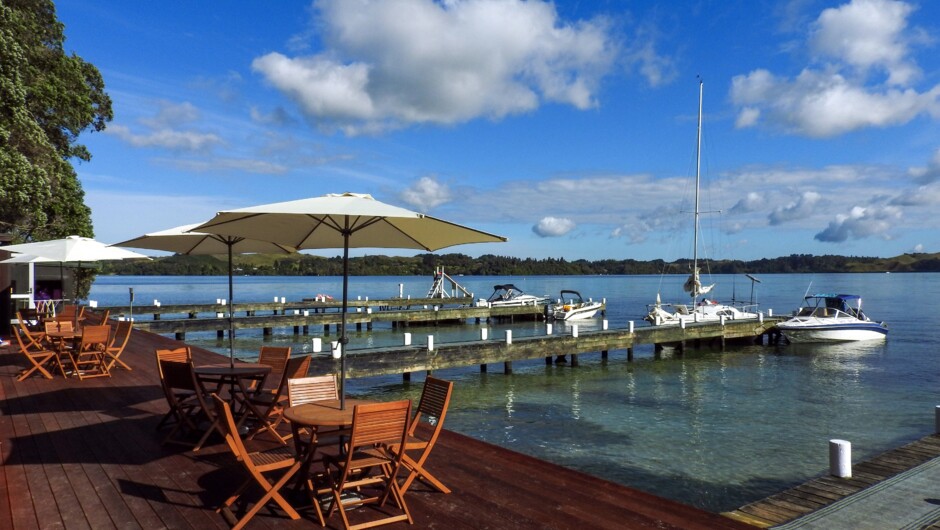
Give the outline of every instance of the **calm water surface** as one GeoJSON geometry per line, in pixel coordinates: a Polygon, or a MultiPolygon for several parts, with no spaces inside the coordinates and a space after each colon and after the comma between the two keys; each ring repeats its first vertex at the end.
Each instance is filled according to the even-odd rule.
{"type": "MultiPolygon", "coordinates": [[[[751,346],[689,352],[681,359],[667,353],[657,360],[651,349],[636,348],[634,363],[627,362],[625,351],[612,351],[605,362],[596,354],[581,355],[579,367],[547,366],[540,360],[514,364],[514,374],[507,376],[497,369],[483,374],[475,367],[442,371],[435,375],[457,381],[447,428],[588,473],[713,511],[727,510],[774,493],[826,471],[829,438],[851,440],[856,462],[933,432],[934,407],[940,403],[940,333],[922,317],[940,311],[940,274],[842,274],[838,275],[763,275],[755,285],[742,276],[714,277],[718,298],[750,299],[752,293],[763,309],[782,315],[796,309],[806,291],[862,294],[867,314],[890,325],[888,341],[876,344],[751,346]]],[[[660,291],[664,301],[680,300],[683,277],[621,276],[564,277],[462,277],[456,279],[479,297],[487,297],[496,283],[514,283],[528,293],[557,297],[560,289],[576,289],[586,298],[607,298],[609,327],[625,327],[631,319],[640,327],[646,306],[660,291]]],[[[228,297],[226,277],[99,277],[89,297],[103,305],[127,305],[131,286],[138,304],[207,303],[228,297]]],[[[235,301],[270,301],[275,295],[294,300],[324,293],[340,298],[341,278],[238,277],[235,288],[235,301]]],[[[430,277],[355,277],[350,280],[350,297],[387,298],[398,295],[400,283],[405,295],[424,297],[430,285],[430,277]]],[[[377,398],[420,397],[421,380],[403,384],[398,376],[349,382],[350,392],[377,398]]],[[[264,339],[259,330],[237,336],[238,356],[255,357],[262,341],[293,346],[295,352],[310,351],[309,336],[297,336],[287,327],[264,339]]],[[[448,327],[409,327],[416,344],[432,333],[436,344],[478,337],[481,325],[467,324],[448,327]]],[[[401,333],[378,323],[372,331],[352,332],[350,350],[401,343],[401,333]]],[[[492,338],[511,328],[515,336],[544,334],[544,322],[489,326],[492,338]]],[[[227,354],[228,343],[211,333],[187,334],[187,342],[227,354]]],[[[600,319],[579,323],[580,330],[601,329],[600,319]]],[[[555,324],[556,333],[565,332],[564,325],[555,324]]]]}

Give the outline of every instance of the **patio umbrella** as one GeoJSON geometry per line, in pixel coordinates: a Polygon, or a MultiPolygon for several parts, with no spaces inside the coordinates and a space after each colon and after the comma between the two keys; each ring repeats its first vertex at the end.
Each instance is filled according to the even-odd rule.
{"type": "Polygon", "coordinates": [[[348,290],[348,262],[349,248],[399,248],[432,251],[460,244],[491,242],[505,242],[506,238],[470,228],[377,201],[367,194],[342,193],[220,212],[213,219],[196,227],[197,231],[277,242],[300,250],[309,249],[343,248],[343,295],[340,345],[341,387],[340,391],[341,407],[345,407],[345,352],[348,341],[346,329],[348,290]]]}
{"type": "Polygon", "coordinates": [[[229,328],[230,366],[234,366],[234,308],[233,285],[233,253],[288,254],[296,251],[291,247],[272,242],[233,236],[229,236],[196,232],[192,231],[199,223],[180,226],[161,231],[151,233],[113,245],[173,252],[178,254],[197,255],[213,255],[228,254],[229,328]]]}

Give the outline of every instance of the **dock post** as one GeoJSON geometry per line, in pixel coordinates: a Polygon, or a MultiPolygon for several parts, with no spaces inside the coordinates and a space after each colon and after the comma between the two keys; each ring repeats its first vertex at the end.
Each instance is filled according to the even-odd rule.
{"type": "Polygon", "coordinates": [[[367,323],[366,329],[370,332],[373,328],[373,324],[372,320],[369,320],[367,323]]]}
{"type": "Polygon", "coordinates": [[[851,451],[851,442],[843,440],[834,439],[829,441],[829,469],[830,475],[840,478],[852,478],[851,451]]]}
{"type": "Polygon", "coordinates": [[[329,335],[330,333],[330,328],[329,324],[325,324],[324,327],[323,332],[324,330],[324,335],[329,335]]]}
{"type": "Polygon", "coordinates": [[[185,341],[185,332],[176,332],[175,335],[175,339],[179,341],[185,341]]]}
{"type": "Polygon", "coordinates": [[[409,332],[407,332],[403,334],[403,345],[406,346],[410,346],[412,343],[412,334],[409,332]]]}
{"type": "Polygon", "coordinates": [[[505,361],[504,364],[504,374],[507,375],[511,375],[513,370],[512,367],[512,361],[505,361]]]}
{"type": "Polygon", "coordinates": [[[545,364],[548,366],[552,365],[552,357],[550,356],[546,356],[545,359],[545,364]]]}
{"type": "Polygon", "coordinates": [[[361,322],[357,322],[356,325],[356,329],[357,331],[361,331],[362,329],[362,324],[361,322]]]}
{"type": "Polygon", "coordinates": [[[294,326],[293,327],[293,334],[295,335],[299,335],[300,333],[300,326],[296,325],[294,326]]]}
{"type": "Polygon", "coordinates": [[[487,363],[486,365],[485,363],[480,365],[480,372],[482,373],[486,373],[487,371],[487,363]]]}
{"type": "Polygon", "coordinates": [[[634,359],[634,351],[632,347],[628,347],[627,350],[627,358],[628,362],[632,362],[634,359]]]}
{"type": "Polygon", "coordinates": [[[273,331],[273,328],[269,327],[264,327],[263,330],[263,336],[271,336],[273,331]]]}
{"type": "Polygon", "coordinates": [[[936,406],[935,409],[935,434],[940,434],[940,406],[936,406]]]}
{"type": "Polygon", "coordinates": [[[224,330],[220,329],[218,329],[217,332],[217,338],[220,339],[224,338],[224,330]]]}
{"type": "Polygon", "coordinates": [[[601,352],[601,356],[602,360],[607,360],[608,358],[608,350],[602,350],[601,352]]]}
{"type": "Polygon", "coordinates": [[[571,354],[571,358],[570,365],[572,367],[578,367],[579,365],[579,355],[577,354],[571,354]]]}
{"type": "Polygon", "coordinates": [[[403,372],[402,377],[403,382],[410,382],[411,380],[411,373],[409,372],[403,372]]]}
{"type": "Polygon", "coordinates": [[[309,333],[309,326],[307,325],[303,325],[302,328],[302,334],[304,335],[308,335],[309,333]]]}

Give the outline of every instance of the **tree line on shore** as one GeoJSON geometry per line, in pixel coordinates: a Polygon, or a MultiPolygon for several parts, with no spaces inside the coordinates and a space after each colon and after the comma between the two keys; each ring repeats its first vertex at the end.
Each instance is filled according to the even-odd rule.
{"type": "MultiPolygon", "coordinates": [[[[452,254],[424,254],[408,257],[377,255],[350,258],[349,273],[355,276],[421,276],[433,274],[436,268],[442,267],[450,275],[494,276],[541,275],[606,275],[687,274],[691,268],[691,260],[685,259],[668,262],[661,260],[642,261],[630,259],[568,260],[561,258],[520,258],[488,254],[476,257],[456,253],[452,254]]],[[[787,256],[748,261],[734,260],[709,261],[707,268],[711,274],[824,273],[867,272],[940,272],[940,254],[906,254],[890,258],[794,254],[787,256]]],[[[234,267],[236,275],[259,276],[339,276],[343,274],[343,261],[341,257],[324,257],[301,254],[286,256],[243,255],[234,257],[234,267]]],[[[226,257],[174,255],[146,261],[105,262],[100,273],[120,275],[227,275],[228,263],[226,257]]]]}

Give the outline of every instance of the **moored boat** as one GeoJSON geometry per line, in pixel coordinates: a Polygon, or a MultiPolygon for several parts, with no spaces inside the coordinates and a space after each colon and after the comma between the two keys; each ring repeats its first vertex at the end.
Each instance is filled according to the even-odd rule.
{"type": "Polygon", "coordinates": [[[584,301],[579,292],[571,290],[562,290],[561,295],[560,302],[553,306],[550,313],[553,318],[557,320],[577,320],[593,318],[603,305],[601,302],[589,301],[584,301]]]}
{"type": "Polygon", "coordinates": [[[807,306],[799,309],[794,317],[777,325],[777,328],[788,341],[795,343],[861,341],[868,340],[883,340],[888,332],[888,326],[883,322],[873,321],[861,311],[861,296],[849,294],[817,294],[805,296],[807,306]]]}
{"type": "Polygon", "coordinates": [[[546,296],[538,296],[526,294],[522,290],[512,284],[499,284],[494,286],[494,293],[487,299],[479,299],[476,306],[488,307],[517,306],[545,304],[549,301],[546,296]]]}

